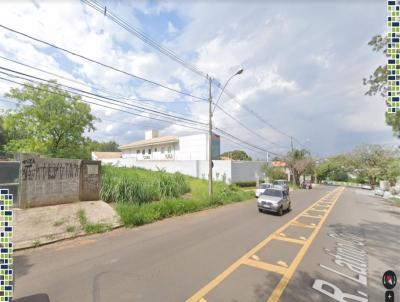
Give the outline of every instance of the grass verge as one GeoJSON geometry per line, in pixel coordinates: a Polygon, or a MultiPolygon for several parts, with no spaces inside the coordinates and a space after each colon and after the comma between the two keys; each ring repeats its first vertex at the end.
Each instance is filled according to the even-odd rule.
{"type": "Polygon", "coordinates": [[[221,182],[214,182],[214,192],[212,201],[208,196],[208,185],[206,181],[187,177],[186,178],[190,186],[190,198],[184,198],[185,196],[174,198],[164,198],[158,201],[140,204],[136,203],[117,202],[116,210],[120,216],[122,223],[126,226],[130,227],[137,226],[149,223],[169,217],[181,215],[202,210],[253,198],[254,192],[246,192],[234,185],[227,185],[221,182]]]}
{"type": "Polygon", "coordinates": [[[392,197],[388,198],[393,205],[400,207],[400,198],[395,197],[392,197]]]}

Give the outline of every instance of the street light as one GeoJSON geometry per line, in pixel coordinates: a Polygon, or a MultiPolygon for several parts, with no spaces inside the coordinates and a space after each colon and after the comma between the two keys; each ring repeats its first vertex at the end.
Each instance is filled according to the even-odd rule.
{"type": "Polygon", "coordinates": [[[212,99],[211,88],[212,78],[208,76],[209,82],[209,143],[209,148],[208,153],[209,165],[208,186],[208,193],[210,198],[212,198],[213,191],[212,174],[213,163],[212,162],[212,117],[216,107],[226,87],[229,82],[234,76],[239,75],[243,73],[243,69],[240,69],[228,79],[222,89],[213,109],[212,108],[212,99]]]}
{"type": "Polygon", "coordinates": [[[219,101],[227,85],[230,81],[231,79],[237,75],[238,75],[242,74],[244,70],[242,68],[240,69],[227,80],[225,84],[221,90],[221,91],[217,100],[214,105],[214,107],[212,113],[214,113],[215,109],[216,108],[219,101]]]}

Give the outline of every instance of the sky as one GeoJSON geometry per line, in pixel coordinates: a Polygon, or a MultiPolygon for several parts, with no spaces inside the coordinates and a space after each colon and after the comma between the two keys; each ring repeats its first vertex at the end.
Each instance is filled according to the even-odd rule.
{"type": "MultiPolygon", "coordinates": [[[[369,76],[377,66],[385,64],[385,57],[381,54],[373,52],[368,43],[372,36],[385,33],[387,12],[385,1],[227,1],[121,1],[101,0],[101,5],[185,61],[223,84],[240,68],[245,69],[242,74],[232,78],[226,89],[237,97],[233,100],[227,94],[222,94],[219,104],[233,119],[217,108],[212,121],[216,126],[247,142],[274,153],[285,154],[291,147],[290,136],[294,137],[294,147],[308,149],[318,158],[349,151],[363,143],[383,144],[389,146],[400,144],[384,121],[385,103],[381,96],[365,96],[366,89],[361,80],[369,76]],[[262,117],[262,122],[251,111],[262,117]]],[[[81,1],[22,1],[1,1],[0,6],[0,24],[43,40],[138,76],[157,82],[174,89],[208,99],[208,80],[172,60],[81,1]]],[[[208,121],[208,102],[185,96],[131,77],[28,39],[0,27],[0,56],[64,76],[57,80],[63,84],[98,93],[103,92],[124,97],[124,101],[205,123],[208,121]]],[[[120,145],[144,138],[144,131],[151,128],[158,129],[161,135],[183,135],[194,134],[201,131],[148,119],[149,115],[136,116],[91,104],[92,111],[100,121],[95,122],[96,131],[86,134],[92,138],[101,141],[115,140],[120,145]]],[[[56,77],[0,58],[0,66],[48,79],[56,77]]],[[[221,151],[243,149],[256,158],[266,158],[265,152],[250,150],[244,146],[235,144],[221,137],[221,151]]],[[[0,95],[17,85],[0,79],[0,95]]],[[[6,109],[15,108],[11,103],[0,101],[0,108],[6,109]]],[[[220,89],[212,85],[213,100],[219,97],[220,89]]]]}

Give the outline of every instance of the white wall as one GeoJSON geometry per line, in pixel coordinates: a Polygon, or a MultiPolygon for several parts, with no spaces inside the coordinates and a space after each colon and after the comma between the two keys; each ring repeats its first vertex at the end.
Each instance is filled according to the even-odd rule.
{"type": "MultiPolygon", "coordinates": [[[[111,164],[123,167],[134,167],[132,166],[140,167],[151,170],[166,169],[164,170],[170,173],[179,172],[183,174],[202,179],[208,179],[208,160],[177,160],[173,161],[157,160],[137,160],[133,158],[122,158],[120,159],[110,159],[102,160],[103,164],[111,164]]],[[[227,183],[233,183],[247,181],[256,181],[255,174],[256,172],[260,174],[260,169],[265,162],[257,161],[258,162],[244,161],[213,160],[214,165],[213,172],[213,180],[224,181],[227,183]]]]}
{"type": "Polygon", "coordinates": [[[179,145],[176,146],[175,155],[176,155],[175,160],[207,160],[208,149],[207,134],[198,134],[198,135],[194,135],[179,137],[179,145]]]}
{"type": "Polygon", "coordinates": [[[233,183],[249,181],[255,181],[256,179],[256,174],[258,175],[261,180],[263,178],[261,169],[264,164],[267,162],[263,161],[232,161],[232,168],[231,175],[232,181],[233,183]]]}

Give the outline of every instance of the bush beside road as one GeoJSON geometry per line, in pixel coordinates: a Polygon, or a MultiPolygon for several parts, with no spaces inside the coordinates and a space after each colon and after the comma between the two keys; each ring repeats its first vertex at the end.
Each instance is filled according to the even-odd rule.
{"type": "Polygon", "coordinates": [[[213,197],[211,201],[208,196],[208,184],[206,180],[197,179],[177,173],[171,174],[160,171],[157,172],[134,168],[103,167],[103,180],[101,196],[104,201],[116,203],[116,209],[121,218],[121,222],[126,226],[132,227],[149,223],[169,217],[181,215],[244,200],[246,200],[254,197],[254,192],[248,192],[241,190],[237,185],[228,185],[222,182],[214,182],[213,197]]]}

